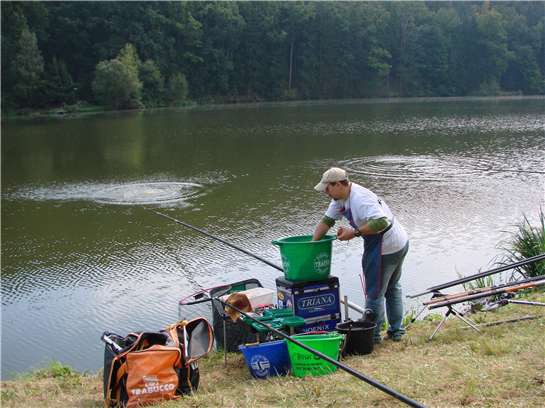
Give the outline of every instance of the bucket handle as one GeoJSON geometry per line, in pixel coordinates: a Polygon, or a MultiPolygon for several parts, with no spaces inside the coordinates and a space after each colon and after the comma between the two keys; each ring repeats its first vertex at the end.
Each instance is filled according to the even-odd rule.
{"type": "MultiPolygon", "coordinates": [[[[352,330],[353,325],[349,323],[348,332],[344,338],[340,349],[340,353],[341,357],[345,357],[345,354],[348,343],[348,339],[350,338],[352,330]]],[[[345,322],[353,323],[353,321],[352,320],[348,320],[345,322]]]]}

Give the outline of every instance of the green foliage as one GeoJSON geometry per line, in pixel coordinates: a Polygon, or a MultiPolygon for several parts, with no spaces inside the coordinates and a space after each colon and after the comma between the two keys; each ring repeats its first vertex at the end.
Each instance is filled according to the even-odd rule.
{"type": "Polygon", "coordinates": [[[108,61],[103,61],[97,64],[95,81],[93,83],[93,89],[98,102],[113,109],[118,109],[136,107],[131,104],[133,99],[131,97],[137,88],[137,84],[133,82],[128,68],[116,59],[108,61]]]}
{"type": "Polygon", "coordinates": [[[405,328],[414,322],[416,317],[417,317],[417,310],[413,308],[411,308],[404,315],[402,323],[405,328]]]}
{"type": "Polygon", "coordinates": [[[74,376],[76,374],[70,366],[64,365],[60,362],[54,360],[49,366],[43,369],[37,370],[33,375],[38,378],[65,378],[74,376]]]}
{"type": "Polygon", "coordinates": [[[181,73],[176,73],[169,78],[166,89],[165,99],[168,104],[172,106],[178,105],[182,103],[187,99],[188,89],[188,84],[185,75],[181,73]]]}
{"type": "Polygon", "coordinates": [[[17,44],[17,53],[14,60],[15,70],[15,82],[14,91],[21,104],[28,106],[36,106],[34,99],[42,84],[41,80],[44,69],[43,59],[37,44],[36,35],[25,28],[21,33],[21,36],[17,44]]]}
{"type": "Polygon", "coordinates": [[[545,19],[540,2],[489,2],[483,3],[427,2],[141,2],[113,2],[2,2],[2,107],[27,108],[44,104],[52,106],[96,99],[114,109],[180,103],[187,99],[215,101],[252,101],[290,99],[353,98],[383,96],[460,96],[476,94],[495,95],[505,93],[543,94],[545,90],[545,19]],[[123,84],[108,97],[106,85],[115,77],[123,84]],[[182,72],[185,82],[176,76],[182,72]]]}
{"type": "Polygon", "coordinates": [[[46,70],[45,94],[49,105],[71,104],[75,102],[75,86],[71,76],[67,69],[66,65],[63,60],[58,61],[56,57],[53,57],[52,61],[47,65],[46,70]]]}
{"type": "Polygon", "coordinates": [[[471,290],[489,287],[494,286],[495,284],[493,276],[484,276],[486,277],[479,278],[462,284],[462,287],[463,285],[465,291],[469,291],[471,290]]]}
{"type": "Polygon", "coordinates": [[[141,107],[141,96],[142,84],[139,79],[138,72],[138,57],[134,48],[131,44],[127,44],[120,52],[117,58],[107,61],[102,61],[97,65],[93,89],[96,99],[102,104],[110,107],[114,109],[128,109],[141,107]]]}
{"type": "Polygon", "coordinates": [[[139,66],[140,62],[135,48],[132,44],[128,43],[121,49],[117,57],[118,60],[127,67],[131,75],[136,78],[138,77],[139,66]]]}
{"type": "Polygon", "coordinates": [[[147,59],[140,67],[140,77],[143,86],[142,95],[143,102],[146,107],[159,106],[162,102],[164,90],[164,79],[159,69],[153,60],[147,59]]]}
{"type": "MultiPolygon", "coordinates": [[[[517,226],[517,230],[511,234],[511,238],[502,244],[502,248],[506,253],[498,264],[503,265],[521,261],[530,257],[545,253],[545,214],[542,208],[539,212],[539,222],[537,226],[532,225],[525,215],[522,220],[517,226]]],[[[513,279],[519,274],[528,277],[532,277],[545,275],[545,259],[537,262],[517,268],[513,273],[513,279]]]]}

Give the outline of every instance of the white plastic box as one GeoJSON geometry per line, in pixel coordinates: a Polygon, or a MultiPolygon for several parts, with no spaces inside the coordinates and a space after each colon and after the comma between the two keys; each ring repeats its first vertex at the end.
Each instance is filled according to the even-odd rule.
{"type": "MultiPolygon", "coordinates": [[[[270,305],[274,304],[273,302],[274,296],[276,292],[271,289],[259,287],[238,292],[236,293],[244,294],[248,299],[253,310],[257,307],[263,305],[270,305]]],[[[226,301],[229,295],[225,295],[221,297],[221,300],[226,301]]]]}

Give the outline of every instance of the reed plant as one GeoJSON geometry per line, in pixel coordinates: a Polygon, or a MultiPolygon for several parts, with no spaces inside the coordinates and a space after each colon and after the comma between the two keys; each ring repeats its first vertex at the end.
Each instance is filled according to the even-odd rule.
{"type": "MultiPolygon", "coordinates": [[[[534,227],[525,214],[523,220],[518,224],[515,232],[511,233],[509,239],[503,242],[500,246],[504,253],[497,266],[518,262],[530,257],[545,253],[545,214],[543,208],[540,208],[538,225],[534,227]]],[[[516,280],[521,276],[525,278],[545,275],[545,260],[542,260],[514,269],[510,280],[516,280]]]]}

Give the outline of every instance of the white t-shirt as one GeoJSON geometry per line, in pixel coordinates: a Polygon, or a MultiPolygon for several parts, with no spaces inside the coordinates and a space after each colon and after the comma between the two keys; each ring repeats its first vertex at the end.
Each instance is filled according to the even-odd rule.
{"type": "Polygon", "coordinates": [[[387,217],[390,222],[393,222],[393,226],[384,234],[382,245],[382,254],[385,255],[397,252],[403,248],[409,240],[406,232],[401,224],[393,215],[387,204],[373,192],[353,182],[352,181],[349,197],[345,200],[332,200],[325,214],[326,216],[335,220],[339,220],[344,216],[349,221],[352,226],[360,227],[372,219],[387,217]]]}

